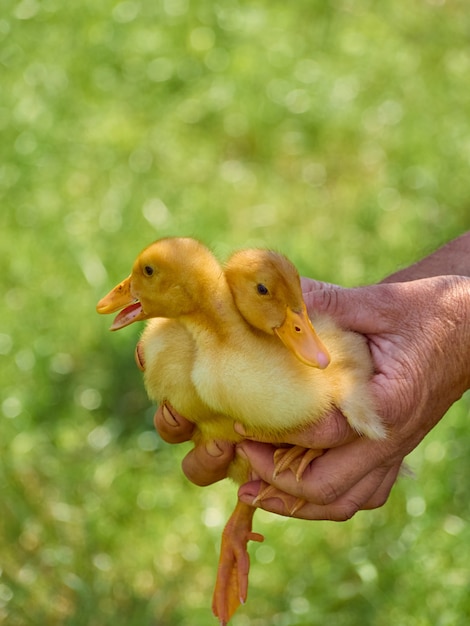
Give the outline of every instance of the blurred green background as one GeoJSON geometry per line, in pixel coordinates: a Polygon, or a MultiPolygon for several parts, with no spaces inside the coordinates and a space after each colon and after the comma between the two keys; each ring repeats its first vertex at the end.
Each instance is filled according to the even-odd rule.
{"type": "MultiPolygon", "coordinates": [[[[261,0],[135,0],[115,1],[3,0],[0,18],[0,196],[1,286],[3,297],[0,334],[1,396],[0,623],[87,626],[206,626],[215,622],[210,607],[221,529],[235,502],[236,487],[225,482],[202,490],[186,482],[179,464],[188,447],[164,445],[152,428],[153,412],[132,356],[140,329],[134,326],[112,336],[107,330],[110,320],[95,315],[95,302],[128,273],[136,253],[154,239],[169,234],[198,236],[223,258],[231,249],[253,244],[274,247],[289,255],[303,274],[348,286],[373,282],[416,259],[470,227],[470,14],[467,3],[449,0],[364,2],[315,0],[278,3],[261,0]]],[[[266,535],[266,543],[251,545],[252,567],[249,600],[232,621],[234,626],[364,626],[462,625],[470,615],[469,397],[460,401],[410,458],[417,479],[401,478],[383,509],[359,514],[346,524],[301,522],[257,513],[254,528],[266,535]]]]}

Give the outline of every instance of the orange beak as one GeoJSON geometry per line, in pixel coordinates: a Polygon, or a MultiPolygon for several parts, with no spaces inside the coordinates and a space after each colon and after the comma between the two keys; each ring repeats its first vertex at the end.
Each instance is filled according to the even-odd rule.
{"type": "Polygon", "coordinates": [[[286,318],[281,326],[274,329],[275,333],[290,351],[303,363],[310,366],[324,369],[330,364],[330,355],[315,331],[309,317],[304,303],[301,311],[297,312],[288,307],[287,310],[286,318]]]}
{"type": "Polygon", "coordinates": [[[124,327],[134,322],[147,319],[147,316],[144,312],[141,303],[132,295],[131,288],[131,275],[120,283],[98,302],[96,309],[99,314],[108,314],[120,311],[110,328],[113,331],[124,327]]]}

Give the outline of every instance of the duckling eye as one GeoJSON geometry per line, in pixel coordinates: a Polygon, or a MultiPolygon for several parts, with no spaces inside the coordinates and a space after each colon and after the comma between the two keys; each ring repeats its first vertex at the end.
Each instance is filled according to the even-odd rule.
{"type": "Polygon", "coordinates": [[[143,269],[145,275],[148,276],[152,276],[154,272],[154,270],[152,266],[148,265],[145,265],[143,269]]]}
{"type": "Polygon", "coordinates": [[[257,290],[258,294],[263,295],[267,295],[269,292],[268,288],[263,284],[259,283],[261,284],[257,284],[257,290]]]}

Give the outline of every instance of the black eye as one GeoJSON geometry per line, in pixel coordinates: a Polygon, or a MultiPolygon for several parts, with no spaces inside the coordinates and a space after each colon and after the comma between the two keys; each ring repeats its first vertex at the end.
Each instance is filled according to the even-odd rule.
{"type": "Polygon", "coordinates": [[[143,269],[145,275],[148,276],[152,276],[154,272],[154,270],[152,266],[148,265],[145,265],[143,269]]]}
{"type": "Polygon", "coordinates": [[[257,284],[257,290],[258,294],[263,295],[267,295],[269,292],[268,288],[263,284],[259,283],[261,284],[257,284]]]}

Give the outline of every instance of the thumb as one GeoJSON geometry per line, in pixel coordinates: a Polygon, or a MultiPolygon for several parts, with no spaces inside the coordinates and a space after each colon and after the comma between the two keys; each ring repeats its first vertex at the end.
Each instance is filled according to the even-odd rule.
{"type": "Polygon", "coordinates": [[[399,285],[374,285],[356,288],[344,288],[316,281],[308,282],[304,280],[303,285],[304,291],[303,296],[310,314],[324,313],[332,317],[342,328],[365,334],[374,334],[388,332],[390,328],[390,322],[395,313],[397,297],[393,290],[399,285]]]}

